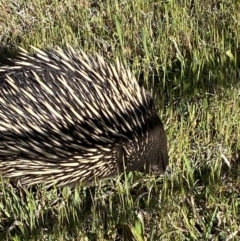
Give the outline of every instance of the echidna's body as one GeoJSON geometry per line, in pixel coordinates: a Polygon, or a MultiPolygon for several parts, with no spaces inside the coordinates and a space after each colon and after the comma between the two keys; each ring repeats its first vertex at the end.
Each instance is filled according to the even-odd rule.
{"type": "Polygon", "coordinates": [[[127,170],[141,170],[145,164],[147,171],[150,166],[163,172],[168,164],[167,143],[164,128],[154,109],[152,99],[148,92],[139,86],[134,76],[117,61],[116,66],[104,61],[101,56],[89,57],[83,52],[77,53],[70,47],[64,51],[60,49],[44,51],[37,50],[33,56],[22,50],[20,60],[14,62],[14,66],[5,66],[0,68],[0,173],[6,177],[20,179],[22,184],[42,183],[62,185],[75,183],[81,181],[86,182],[116,174],[117,170],[123,171],[123,159],[127,170]]]}

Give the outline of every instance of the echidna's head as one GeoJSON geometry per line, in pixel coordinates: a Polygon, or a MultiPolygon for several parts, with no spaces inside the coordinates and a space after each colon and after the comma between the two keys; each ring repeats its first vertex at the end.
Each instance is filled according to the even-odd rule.
{"type": "Polygon", "coordinates": [[[148,121],[145,129],[142,134],[130,141],[124,147],[126,159],[125,164],[126,162],[126,169],[129,171],[143,171],[149,173],[149,172],[160,173],[164,173],[168,167],[169,161],[167,142],[166,134],[162,123],[158,115],[154,111],[154,113],[148,121]]]}
{"type": "Polygon", "coordinates": [[[146,170],[147,172],[151,171],[158,172],[162,173],[166,171],[167,167],[168,167],[169,161],[167,142],[166,134],[164,128],[164,127],[158,115],[154,114],[149,122],[149,128],[147,132],[145,138],[144,136],[143,141],[147,142],[146,148],[145,152],[146,154],[143,153],[145,164],[146,170]]]}

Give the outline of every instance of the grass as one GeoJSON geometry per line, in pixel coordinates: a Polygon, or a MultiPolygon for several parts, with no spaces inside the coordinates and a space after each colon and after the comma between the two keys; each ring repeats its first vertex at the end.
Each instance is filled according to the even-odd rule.
{"type": "Polygon", "coordinates": [[[15,1],[1,0],[0,5],[0,60],[7,63],[7,57],[15,56],[17,52],[14,46],[19,45],[28,49],[32,45],[42,48],[56,45],[63,46],[69,43],[76,48],[82,48],[88,52],[99,52],[113,61],[117,56],[130,67],[141,83],[154,92],[159,113],[165,125],[168,137],[172,174],[158,179],[138,173],[129,173],[124,181],[119,178],[98,182],[96,188],[79,186],[74,191],[67,188],[60,190],[19,190],[3,181],[0,188],[0,239],[5,240],[171,240],[196,240],[227,241],[240,239],[240,204],[239,151],[240,147],[239,136],[240,132],[239,75],[239,63],[240,9],[238,3],[229,0],[177,1],[158,1],[148,0],[118,1],[44,0],[23,0],[15,1]]]}

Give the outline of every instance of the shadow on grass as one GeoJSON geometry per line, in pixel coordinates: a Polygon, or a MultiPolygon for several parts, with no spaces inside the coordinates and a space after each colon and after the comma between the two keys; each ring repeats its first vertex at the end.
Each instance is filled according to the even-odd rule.
{"type": "MultiPolygon", "coordinates": [[[[103,235],[106,240],[112,240],[111,235],[115,236],[115,240],[134,240],[130,225],[134,225],[134,220],[137,220],[137,212],[141,209],[147,209],[152,212],[158,202],[159,192],[163,183],[160,181],[157,187],[151,191],[151,198],[146,205],[146,201],[149,191],[146,186],[140,183],[133,188],[129,188],[129,193],[120,193],[111,186],[107,185],[100,188],[94,186],[92,187],[78,189],[77,192],[81,197],[77,202],[75,201],[76,190],[72,190],[70,194],[66,197],[62,189],[56,189],[57,195],[55,199],[47,199],[46,192],[42,193],[41,189],[37,187],[33,187],[29,189],[18,189],[6,184],[4,188],[4,195],[12,198],[11,202],[15,205],[12,211],[18,209],[19,215],[14,215],[16,218],[10,217],[15,213],[8,213],[9,215],[0,214],[3,221],[1,224],[0,238],[7,241],[7,238],[16,236],[25,239],[38,239],[42,237],[45,232],[47,236],[59,234],[66,232],[69,237],[77,238],[80,233],[85,233],[89,240],[99,240],[96,228],[102,229],[103,235]],[[30,215],[23,218],[28,213],[26,209],[32,200],[41,206],[41,210],[38,210],[36,205],[32,224],[30,223],[31,219],[30,215]],[[132,200],[134,204],[133,206],[128,203],[132,200]],[[112,229],[113,233],[107,233],[112,229]],[[100,226],[94,228],[95,224],[100,226]]],[[[3,199],[3,205],[6,205],[3,199]]],[[[51,193],[51,190],[46,191],[51,193]]]]}
{"type": "MultiPolygon", "coordinates": [[[[1,219],[3,220],[0,225],[0,236],[1,240],[6,240],[10,237],[16,236],[24,240],[33,238],[37,239],[45,234],[49,235],[55,233],[58,229],[60,234],[68,227],[67,231],[69,235],[74,235],[76,224],[80,224],[87,220],[87,216],[91,216],[91,208],[93,204],[92,199],[94,195],[95,187],[90,187],[86,189],[85,193],[78,203],[74,200],[74,190],[69,190],[70,193],[67,196],[63,189],[49,188],[47,191],[40,186],[32,186],[28,188],[15,187],[12,184],[3,182],[1,185],[3,185],[2,189],[5,193],[1,193],[2,198],[1,198],[3,207],[8,207],[5,213],[1,211],[1,219]],[[68,208],[69,203],[73,205],[74,211],[64,210],[68,208]],[[61,212],[65,212],[65,218],[60,218],[61,212]],[[76,217],[73,212],[78,212],[76,217]],[[53,196],[50,195],[53,191],[53,196]]],[[[79,193],[83,192],[83,189],[79,188],[79,193]]]]}
{"type": "Polygon", "coordinates": [[[10,60],[8,59],[13,59],[17,57],[19,52],[19,50],[17,46],[12,45],[8,45],[6,46],[1,46],[0,51],[0,66],[3,65],[10,65],[12,64],[10,60]]]}

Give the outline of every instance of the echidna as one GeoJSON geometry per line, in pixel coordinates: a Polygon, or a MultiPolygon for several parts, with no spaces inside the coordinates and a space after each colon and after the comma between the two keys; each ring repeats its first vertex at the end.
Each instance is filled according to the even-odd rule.
{"type": "Polygon", "coordinates": [[[164,173],[168,164],[167,141],[163,125],[158,116],[153,104],[153,98],[144,88],[139,86],[136,79],[127,68],[117,60],[115,65],[105,60],[99,55],[89,56],[82,51],[77,52],[71,47],[64,49],[57,48],[53,49],[41,50],[34,48],[36,54],[31,54],[22,49],[18,60],[13,60],[14,66],[4,66],[0,68],[0,172],[3,177],[19,179],[23,185],[38,183],[61,185],[71,185],[80,182],[90,182],[97,179],[113,176],[118,172],[140,170],[157,170],[164,173]]]}

